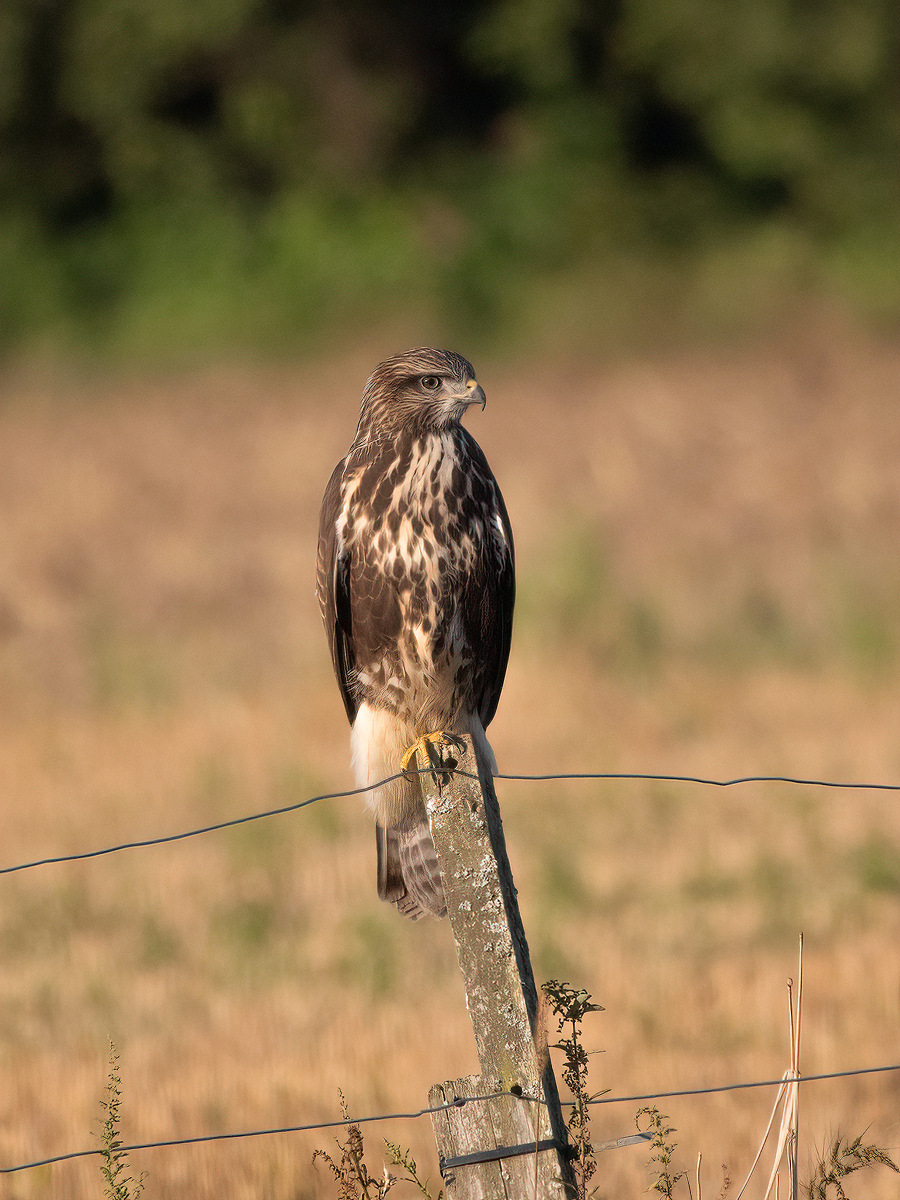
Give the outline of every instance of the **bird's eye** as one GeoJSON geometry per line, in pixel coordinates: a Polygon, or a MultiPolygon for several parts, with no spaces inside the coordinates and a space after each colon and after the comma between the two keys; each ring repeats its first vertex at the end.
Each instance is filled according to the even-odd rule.
{"type": "Polygon", "coordinates": [[[440,386],[441,382],[440,377],[431,375],[422,377],[421,382],[423,389],[430,391],[436,390],[440,386]]]}

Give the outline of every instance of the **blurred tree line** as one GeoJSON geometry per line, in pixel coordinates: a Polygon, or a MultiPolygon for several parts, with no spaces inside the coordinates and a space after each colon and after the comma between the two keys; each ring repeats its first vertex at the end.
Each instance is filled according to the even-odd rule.
{"type": "Polygon", "coordinates": [[[896,317],[900,287],[897,199],[900,110],[898,0],[198,0],[2,0],[0,7],[0,343],[5,347],[72,345],[126,353],[241,344],[274,348],[310,338],[323,329],[430,310],[452,330],[487,337],[551,322],[614,327],[623,310],[654,304],[672,316],[695,300],[710,310],[764,307],[775,294],[828,293],[874,317],[896,317]]]}

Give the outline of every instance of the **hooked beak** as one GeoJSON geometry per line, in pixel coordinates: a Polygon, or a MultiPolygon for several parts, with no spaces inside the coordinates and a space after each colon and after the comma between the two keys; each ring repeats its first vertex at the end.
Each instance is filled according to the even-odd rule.
{"type": "Polygon", "coordinates": [[[486,405],[486,396],[482,387],[473,379],[469,379],[466,383],[466,395],[460,399],[468,406],[479,404],[483,410],[486,405]]]}

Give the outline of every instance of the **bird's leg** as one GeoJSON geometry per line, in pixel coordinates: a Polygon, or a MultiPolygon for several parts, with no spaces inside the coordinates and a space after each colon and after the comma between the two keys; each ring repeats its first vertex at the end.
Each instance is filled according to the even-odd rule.
{"type": "Polygon", "coordinates": [[[462,740],[455,735],[442,730],[438,730],[420,735],[416,740],[404,753],[401,759],[401,770],[407,774],[411,762],[418,755],[422,768],[439,767],[443,764],[436,760],[438,756],[432,751],[432,746],[440,745],[453,746],[459,749],[464,747],[462,740]]]}

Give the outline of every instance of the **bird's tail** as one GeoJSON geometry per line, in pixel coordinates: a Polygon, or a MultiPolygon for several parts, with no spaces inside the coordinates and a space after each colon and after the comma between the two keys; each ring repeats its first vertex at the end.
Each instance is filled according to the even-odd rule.
{"type": "Polygon", "coordinates": [[[401,914],[413,920],[426,916],[441,918],[446,915],[446,906],[438,861],[426,818],[406,829],[388,828],[376,823],[377,867],[377,885],[380,898],[393,903],[401,914]]]}

